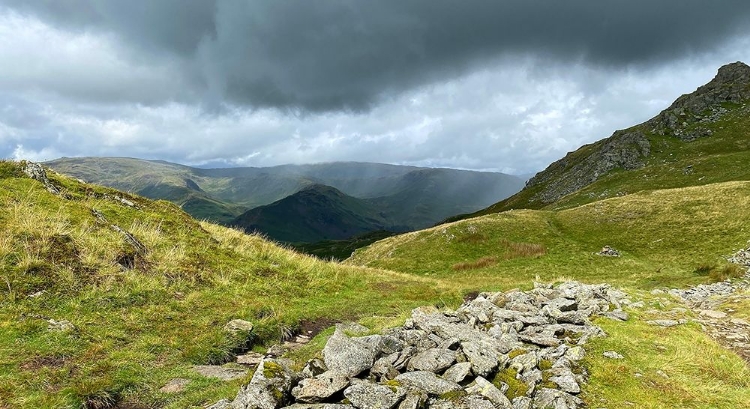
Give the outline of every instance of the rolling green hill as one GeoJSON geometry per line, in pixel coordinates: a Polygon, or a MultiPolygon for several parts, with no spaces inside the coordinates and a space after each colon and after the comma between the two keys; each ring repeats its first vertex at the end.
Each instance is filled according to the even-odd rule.
{"type": "Polygon", "coordinates": [[[644,190],[693,186],[733,180],[750,180],[750,109],[750,67],[740,62],[723,66],[714,79],[694,92],[680,97],[672,105],[650,120],[625,130],[615,132],[611,137],[583,147],[567,155],[530,179],[522,191],[511,197],[475,213],[458,217],[451,220],[521,208],[536,209],[566,208],[606,198],[620,196],[644,190]]]}
{"type": "Polygon", "coordinates": [[[307,165],[287,165],[265,168],[200,169],[161,161],[150,161],[127,158],[63,158],[46,163],[54,169],[77,178],[156,199],[168,200],[181,206],[184,210],[198,219],[207,219],[227,225],[245,211],[275,202],[295,193],[307,186],[319,184],[334,187],[347,195],[362,199],[380,198],[378,205],[388,211],[394,224],[405,225],[412,229],[427,227],[449,216],[481,209],[520,190],[524,182],[519,178],[499,173],[425,168],[369,163],[341,162],[307,165]]]}
{"type": "Polygon", "coordinates": [[[290,196],[268,205],[249,210],[233,221],[232,225],[243,229],[248,232],[259,233],[278,241],[289,243],[312,243],[327,240],[343,240],[367,233],[382,230],[399,231],[407,228],[388,224],[388,220],[376,205],[367,200],[359,199],[346,195],[334,188],[323,185],[311,185],[290,196]]]}
{"type": "Polygon", "coordinates": [[[397,316],[423,303],[459,301],[461,289],[447,287],[437,281],[390,272],[327,263],[281,248],[259,237],[194,219],[170,202],[150,200],[47,172],[54,193],[23,173],[26,163],[0,161],[0,408],[144,408],[148,407],[173,408],[201,407],[224,397],[234,396],[242,380],[227,382],[201,376],[192,369],[193,365],[222,363],[249,347],[260,348],[298,330],[301,322],[323,318],[328,322],[380,315],[397,316]],[[221,327],[235,317],[254,322],[252,337],[230,335],[221,327]],[[187,378],[191,384],[177,395],[158,390],[172,378],[187,378]]]}

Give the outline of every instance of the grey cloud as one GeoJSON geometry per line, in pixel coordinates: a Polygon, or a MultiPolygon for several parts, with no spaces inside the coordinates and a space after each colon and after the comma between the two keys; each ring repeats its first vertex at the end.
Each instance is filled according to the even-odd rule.
{"type": "Polygon", "coordinates": [[[232,0],[107,1],[55,0],[29,2],[24,0],[0,0],[0,4],[23,13],[31,13],[68,30],[90,30],[114,33],[127,46],[146,57],[166,52],[182,60],[183,75],[191,79],[192,94],[203,103],[226,103],[257,108],[271,107],[303,112],[337,111],[366,111],[404,91],[458,77],[484,66],[492,66],[498,57],[534,55],[545,65],[579,61],[599,67],[646,66],[708,51],[750,25],[750,1],[728,0],[709,2],[702,0],[619,0],[515,1],[387,0],[356,2],[345,0],[250,1],[232,0]]]}

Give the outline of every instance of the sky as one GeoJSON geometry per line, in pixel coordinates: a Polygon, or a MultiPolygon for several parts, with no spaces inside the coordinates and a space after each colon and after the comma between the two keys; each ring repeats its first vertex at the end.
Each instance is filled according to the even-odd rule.
{"type": "Polygon", "coordinates": [[[66,156],[122,156],[164,160],[196,166],[273,166],[278,164],[358,161],[455,168],[522,174],[538,172],[570,151],[653,117],[678,97],[711,80],[721,65],[737,61],[750,62],[750,1],[744,0],[460,0],[273,0],[0,0],[0,157],[41,161],[66,156]]]}

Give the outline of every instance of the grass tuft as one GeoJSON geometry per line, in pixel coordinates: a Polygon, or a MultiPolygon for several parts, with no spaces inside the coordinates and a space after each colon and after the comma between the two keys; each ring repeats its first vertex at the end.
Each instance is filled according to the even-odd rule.
{"type": "Polygon", "coordinates": [[[493,256],[486,256],[472,262],[463,262],[457,263],[452,266],[452,269],[457,271],[478,269],[491,266],[497,263],[497,258],[493,256]]]}

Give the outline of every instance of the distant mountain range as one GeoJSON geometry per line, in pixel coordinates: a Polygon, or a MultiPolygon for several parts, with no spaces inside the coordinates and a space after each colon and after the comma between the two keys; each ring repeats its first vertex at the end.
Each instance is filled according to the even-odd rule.
{"type": "Polygon", "coordinates": [[[275,240],[292,243],[309,243],[324,240],[339,240],[378,230],[403,231],[425,228],[453,215],[476,211],[516,193],[523,187],[524,179],[506,174],[438,168],[425,168],[372,163],[340,162],[306,165],[287,165],[264,168],[235,168],[201,169],[167,162],[125,158],[62,158],[46,163],[51,169],[91,182],[138,194],[153,199],[165,199],[178,204],[188,213],[199,219],[206,219],[262,233],[275,240]]]}

